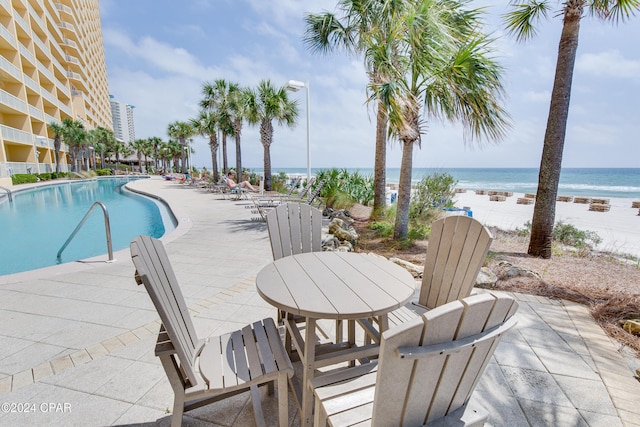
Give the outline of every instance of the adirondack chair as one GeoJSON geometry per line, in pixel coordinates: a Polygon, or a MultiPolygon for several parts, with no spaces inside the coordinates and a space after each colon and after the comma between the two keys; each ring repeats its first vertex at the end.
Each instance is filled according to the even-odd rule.
{"type": "Polygon", "coordinates": [[[271,392],[276,381],[278,386],[279,426],[284,427],[288,425],[288,408],[287,381],[293,374],[292,364],[288,357],[273,319],[268,318],[222,336],[209,338],[205,341],[198,339],[181,291],[163,245],[159,240],[146,236],[138,236],[132,240],[130,247],[138,284],[144,284],[159,315],[162,323],[154,352],[160,359],[174,392],[174,402],[171,426],[176,427],[181,425],[183,412],[250,390],[257,426],[265,426],[258,387],[267,383],[271,392]]]}
{"type": "MultiPolygon", "coordinates": [[[[433,223],[431,229],[424,267],[424,271],[418,299],[388,314],[389,326],[399,325],[429,310],[452,301],[458,300],[470,295],[479,272],[485,259],[493,239],[491,232],[478,221],[468,216],[448,216],[433,223]]],[[[358,322],[366,332],[367,338],[379,342],[380,337],[379,328],[374,327],[371,319],[363,319],[358,322]]]]}
{"type": "Polygon", "coordinates": [[[512,297],[505,295],[482,294],[472,296],[440,306],[404,324],[383,332],[379,361],[314,378],[313,385],[316,403],[314,425],[323,427],[327,422],[332,426],[368,425],[375,426],[482,426],[489,414],[472,399],[471,395],[501,338],[515,323],[513,316],[517,310],[517,303],[512,297]]]}
{"type": "MultiPolygon", "coordinates": [[[[318,209],[303,203],[286,202],[279,205],[267,213],[266,220],[272,252],[274,260],[301,253],[315,252],[322,251],[321,239],[322,229],[322,212],[318,209]]],[[[282,320],[287,313],[279,310],[278,319],[282,320]]],[[[289,337],[287,335],[285,346],[290,349],[289,337]]],[[[301,317],[296,321],[301,322],[305,319],[301,317]]],[[[326,333],[320,329],[323,336],[327,337],[326,333]]]]}

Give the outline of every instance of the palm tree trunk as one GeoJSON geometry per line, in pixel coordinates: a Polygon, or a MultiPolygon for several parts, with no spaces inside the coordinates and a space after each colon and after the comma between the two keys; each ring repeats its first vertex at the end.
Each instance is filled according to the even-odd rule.
{"type": "Polygon", "coordinates": [[[371,219],[379,219],[383,214],[386,203],[386,146],[387,140],[386,136],[387,130],[387,115],[382,103],[378,102],[378,107],[376,129],[376,144],[375,153],[374,176],[374,199],[371,219]]]}
{"type": "Polygon", "coordinates": [[[215,133],[214,133],[209,136],[209,143],[211,152],[212,160],[212,175],[214,182],[218,182],[219,178],[218,174],[217,153],[218,145],[217,141],[217,137],[215,133]]]}
{"type": "Polygon", "coordinates": [[[573,73],[578,44],[580,22],[584,2],[579,2],[579,11],[566,8],[562,32],[559,44],[557,64],[541,160],[538,185],[532,223],[531,237],[527,254],[547,259],[551,257],[552,249],[552,236],[555,219],[556,200],[561,170],[563,151],[570,100],[573,73]]]}
{"type": "Polygon", "coordinates": [[[242,175],[242,171],[241,148],[241,137],[239,133],[240,132],[236,132],[235,140],[236,156],[236,175],[239,183],[243,181],[242,175]]]}
{"type": "Polygon", "coordinates": [[[270,146],[273,139],[273,126],[271,120],[263,119],[261,123],[260,129],[261,141],[264,148],[263,153],[264,181],[264,189],[268,191],[272,190],[272,175],[270,157],[270,146]]]}
{"type": "Polygon", "coordinates": [[[179,140],[181,147],[181,173],[184,174],[186,173],[185,152],[185,139],[182,137],[180,137],[179,140]]]}
{"type": "Polygon", "coordinates": [[[61,142],[59,141],[54,140],[54,152],[56,167],[56,174],[60,173],[60,148],[61,142]]]}
{"type": "Polygon", "coordinates": [[[394,230],[394,239],[403,239],[407,237],[408,231],[409,209],[411,194],[412,160],[414,141],[403,141],[403,151],[401,165],[397,205],[396,218],[394,230]]]}
{"type": "Polygon", "coordinates": [[[223,172],[225,176],[228,174],[228,156],[227,154],[226,133],[222,132],[222,141],[223,161],[223,172]]]}

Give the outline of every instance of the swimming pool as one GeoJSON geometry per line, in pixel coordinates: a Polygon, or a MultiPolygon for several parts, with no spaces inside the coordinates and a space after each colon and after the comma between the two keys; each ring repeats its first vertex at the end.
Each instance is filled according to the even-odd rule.
{"type": "Polygon", "coordinates": [[[58,251],[93,204],[97,201],[103,202],[109,212],[113,251],[127,248],[133,236],[144,234],[158,238],[175,228],[176,222],[166,206],[150,198],[133,193],[122,187],[132,178],[103,178],[77,182],[70,182],[14,192],[12,204],[5,199],[0,205],[0,275],[16,273],[97,256],[108,253],[102,209],[96,208],[84,225],[63,252],[59,263],[56,256],[58,251]]]}

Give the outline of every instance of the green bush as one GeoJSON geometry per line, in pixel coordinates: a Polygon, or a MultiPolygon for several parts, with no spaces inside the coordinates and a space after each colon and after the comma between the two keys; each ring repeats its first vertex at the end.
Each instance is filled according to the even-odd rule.
{"type": "Polygon", "coordinates": [[[39,180],[42,181],[46,181],[51,179],[51,174],[49,173],[40,173],[42,174],[37,174],[37,178],[41,179],[39,180]]]}
{"type": "Polygon", "coordinates": [[[595,232],[587,230],[581,230],[570,224],[566,224],[559,220],[555,225],[553,231],[553,240],[563,244],[579,248],[593,249],[593,247],[599,244],[602,240],[599,235],[595,232]]]}
{"type": "Polygon", "coordinates": [[[11,176],[13,185],[28,183],[36,183],[37,181],[37,176],[32,174],[15,174],[11,176]]]}
{"type": "Polygon", "coordinates": [[[440,213],[443,207],[453,207],[452,201],[457,183],[453,176],[447,173],[434,173],[424,177],[415,187],[412,191],[412,195],[409,208],[409,219],[414,222],[431,223],[440,213]]]}
{"type": "Polygon", "coordinates": [[[358,203],[367,206],[371,204],[374,196],[373,181],[373,177],[361,175],[358,171],[350,173],[345,169],[334,169],[321,170],[316,173],[317,182],[324,181],[324,186],[320,194],[327,206],[336,209],[350,208],[353,204],[358,203]]]}
{"type": "Polygon", "coordinates": [[[272,190],[279,192],[286,192],[289,188],[288,176],[285,172],[281,171],[276,174],[272,174],[272,190]]]}
{"type": "MultiPolygon", "coordinates": [[[[602,241],[601,237],[595,232],[587,230],[581,230],[570,224],[567,224],[559,220],[554,226],[552,234],[552,240],[555,242],[581,249],[592,249],[602,241]]],[[[527,237],[531,235],[532,224],[529,220],[524,224],[524,228],[516,228],[515,230],[516,234],[523,237],[527,237]]]]}
{"type": "Polygon", "coordinates": [[[392,223],[384,221],[377,222],[373,222],[369,224],[369,229],[374,230],[377,237],[391,237],[393,234],[393,230],[394,228],[392,223]]]}
{"type": "Polygon", "coordinates": [[[110,176],[112,173],[111,169],[107,168],[102,168],[104,169],[96,169],[96,174],[99,176],[110,176]]]}

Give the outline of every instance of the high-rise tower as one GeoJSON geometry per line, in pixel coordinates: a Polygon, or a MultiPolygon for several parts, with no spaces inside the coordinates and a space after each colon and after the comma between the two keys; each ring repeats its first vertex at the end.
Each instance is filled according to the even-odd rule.
{"type": "MultiPolygon", "coordinates": [[[[11,186],[10,175],[14,173],[43,173],[55,170],[53,142],[54,133],[47,128],[49,123],[59,123],[66,117],[82,122],[87,130],[100,126],[111,129],[112,125],[106,67],[98,0],[0,0],[0,185],[11,186]]],[[[69,170],[68,147],[64,143],[61,150],[60,166],[63,171],[69,170]]]]}

